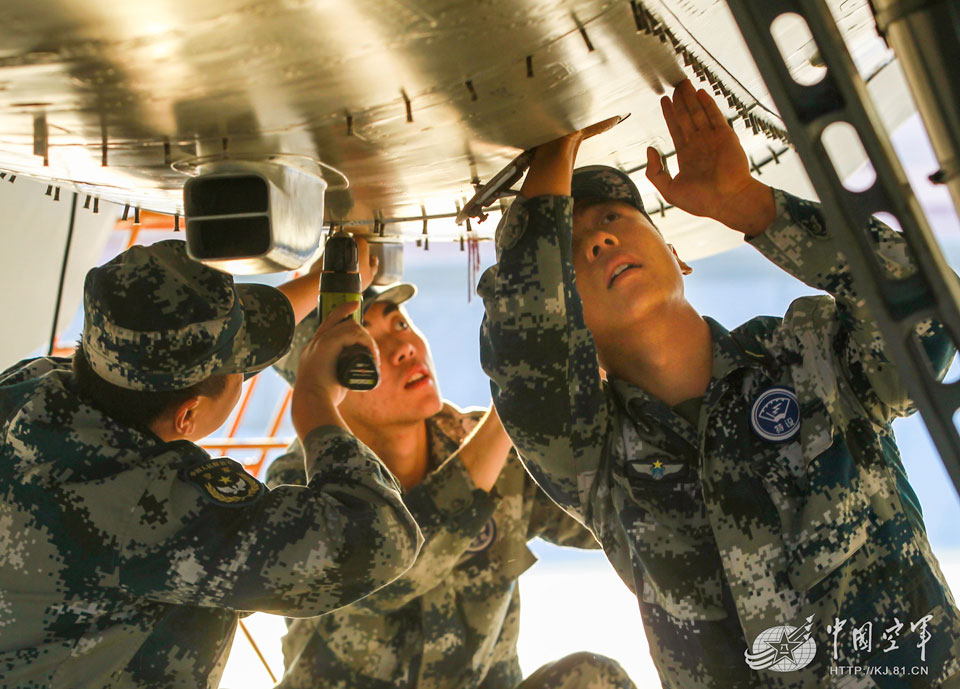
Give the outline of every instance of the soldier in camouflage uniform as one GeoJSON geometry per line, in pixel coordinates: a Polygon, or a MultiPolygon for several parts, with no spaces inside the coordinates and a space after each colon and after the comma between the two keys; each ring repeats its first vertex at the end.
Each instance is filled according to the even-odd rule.
{"type": "MultiPolygon", "coordinates": [[[[884,354],[882,338],[852,283],[849,266],[827,231],[818,206],[754,181],[739,141],[708,94],[685,82],[661,104],[678,154],[679,174],[671,178],[656,151],[649,149],[647,176],[670,204],[744,232],[749,243],[789,273],[830,295],[796,299],[784,318],[758,317],[729,332],[714,320],[701,318],[683,296],[682,273],[689,272],[649,220],[635,185],[619,170],[598,166],[572,171],[579,141],[616,123],[607,121],[539,148],[523,188],[497,231],[498,264],[482,275],[479,291],[485,302],[481,355],[500,415],[528,469],[548,494],[594,532],[623,581],[637,594],[651,653],[664,687],[900,687],[955,686],[960,660],[960,624],[955,603],[927,540],[917,499],[906,478],[890,423],[914,410],[902,382],[884,354]]],[[[914,270],[899,234],[873,220],[867,228],[881,263],[894,275],[905,276],[914,270]]],[[[918,335],[935,368],[943,373],[954,352],[940,325],[925,322],[918,335]]]]}
{"type": "Polygon", "coordinates": [[[344,392],[335,381],[334,361],[342,346],[356,342],[374,344],[358,325],[329,320],[308,347],[294,401],[294,419],[307,459],[308,484],[268,490],[229,458],[213,459],[193,442],[222,424],[238,398],[243,376],[272,364],[288,349],[295,321],[289,301],[277,290],[258,284],[234,284],[232,277],[187,259],[183,242],[171,241],[131,249],[86,275],[84,336],[73,358],[28,359],[0,373],[0,421],[3,435],[0,481],[0,685],[7,687],[217,687],[241,610],[311,617],[355,600],[394,579],[412,564],[422,539],[392,476],[370,450],[346,431],[334,408],[344,392]]]}
{"type": "MultiPolygon", "coordinates": [[[[281,686],[287,689],[314,687],[357,689],[417,687],[421,689],[509,689],[522,683],[517,654],[519,615],[518,577],[536,561],[526,542],[537,535],[560,545],[591,548],[599,547],[592,534],[554,505],[523,470],[495,413],[462,410],[441,400],[428,347],[400,305],[416,292],[412,285],[400,283],[381,290],[367,290],[364,301],[364,323],[379,346],[382,357],[380,387],[370,392],[350,392],[340,409],[352,430],[376,451],[404,486],[404,499],[423,530],[426,542],[415,565],[400,579],[356,603],[315,619],[292,620],[283,642],[285,672],[281,686]]],[[[615,661],[583,652],[553,662],[522,682],[523,687],[562,689],[633,689],[633,685],[615,661]]],[[[277,459],[268,469],[267,484],[303,483],[303,458],[298,450],[277,459]]],[[[317,324],[316,313],[298,326],[290,355],[276,367],[292,383],[303,343],[310,338],[317,324]]]]}

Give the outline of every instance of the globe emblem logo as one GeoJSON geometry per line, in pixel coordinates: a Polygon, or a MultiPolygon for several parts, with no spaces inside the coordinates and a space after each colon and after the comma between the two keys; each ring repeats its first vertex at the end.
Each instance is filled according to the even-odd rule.
{"type": "Polygon", "coordinates": [[[811,633],[814,615],[806,619],[805,624],[799,628],[787,625],[772,627],[760,633],[754,641],[751,649],[744,652],[747,665],[753,670],[768,670],[776,672],[789,672],[802,669],[812,662],[816,654],[816,645],[811,633]]]}

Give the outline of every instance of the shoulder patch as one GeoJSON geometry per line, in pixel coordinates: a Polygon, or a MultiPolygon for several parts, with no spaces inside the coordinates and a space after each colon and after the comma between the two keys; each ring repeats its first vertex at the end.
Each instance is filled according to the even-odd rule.
{"type": "Polygon", "coordinates": [[[215,504],[232,507],[249,505],[258,500],[264,492],[263,486],[254,478],[248,474],[240,463],[228,458],[217,458],[200,463],[181,471],[182,479],[197,486],[207,499],[215,504]]]}

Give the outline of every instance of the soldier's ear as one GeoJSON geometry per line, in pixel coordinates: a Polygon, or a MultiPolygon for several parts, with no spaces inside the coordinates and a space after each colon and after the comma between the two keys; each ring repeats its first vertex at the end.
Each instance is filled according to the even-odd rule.
{"type": "Polygon", "coordinates": [[[675,248],[672,244],[667,244],[673,254],[680,268],[682,274],[686,276],[692,273],[693,269],[680,258],[675,248]]]}
{"type": "Polygon", "coordinates": [[[172,421],[173,429],[177,435],[187,438],[196,432],[197,426],[197,416],[200,404],[200,396],[194,396],[185,400],[176,407],[173,414],[172,421]]]}

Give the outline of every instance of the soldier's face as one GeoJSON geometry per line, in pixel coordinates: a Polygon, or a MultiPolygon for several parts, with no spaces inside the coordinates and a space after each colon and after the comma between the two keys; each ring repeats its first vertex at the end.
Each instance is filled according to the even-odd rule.
{"type": "Polygon", "coordinates": [[[434,368],[428,345],[402,308],[389,303],[376,303],[365,313],[363,324],[377,344],[381,355],[380,384],[373,390],[365,392],[349,391],[339,409],[349,425],[381,427],[422,421],[440,411],[442,405],[434,368]]]}
{"type": "Polygon", "coordinates": [[[575,209],[573,231],[573,257],[577,286],[582,301],[585,321],[596,341],[602,357],[605,344],[617,341],[617,335],[622,334],[625,325],[655,314],[666,303],[683,299],[682,266],[672,249],[646,217],[631,205],[616,200],[588,206],[580,212],[575,209]]]}

